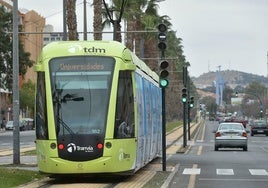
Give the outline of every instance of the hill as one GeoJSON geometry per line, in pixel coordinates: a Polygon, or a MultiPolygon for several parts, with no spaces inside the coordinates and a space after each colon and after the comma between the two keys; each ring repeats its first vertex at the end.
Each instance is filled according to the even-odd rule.
{"type": "MultiPolygon", "coordinates": [[[[233,89],[237,86],[243,87],[247,87],[246,86],[254,81],[258,82],[267,87],[268,87],[268,78],[264,76],[257,75],[243,72],[231,70],[226,70],[220,72],[221,75],[224,80],[225,84],[226,84],[233,89]]],[[[201,89],[213,86],[215,85],[216,77],[216,72],[210,72],[202,74],[198,77],[193,77],[191,78],[197,88],[201,89]]]]}

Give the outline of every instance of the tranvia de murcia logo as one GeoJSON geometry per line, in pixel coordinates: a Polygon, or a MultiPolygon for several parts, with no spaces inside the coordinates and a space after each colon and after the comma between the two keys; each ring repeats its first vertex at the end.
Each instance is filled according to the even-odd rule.
{"type": "Polygon", "coordinates": [[[69,143],[67,146],[67,150],[70,154],[71,153],[76,151],[76,145],[73,143],[69,143]]]}
{"type": "Polygon", "coordinates": [[[72,153],[76,151],[83,152],[93,152],[94,150],[95,149],[91,146],[86,146],[88,147],[82,146],[78,146],[73,143],[69,143],[67,146],[67,151],[70,153],[72,153]]]}

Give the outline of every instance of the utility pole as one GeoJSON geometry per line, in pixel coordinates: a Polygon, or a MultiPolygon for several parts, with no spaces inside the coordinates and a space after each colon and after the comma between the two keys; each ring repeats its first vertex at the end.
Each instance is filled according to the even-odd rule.
{"type": "Polygon", "coordinates": [[[67,31],[66,16],[66,0],[63,0],[63,41],[66,41],[67,39],[67,31]]]}
{"type": "Polygon", "coordinates": [[[14,127],[13,134],[13,164],[17,164],[16,165],[20,164],[20,144],[19,115],[19,88],[18,84],[19,80],[18,74],[19,76],[19,58],[18,39],[19,41],[18,32],[18,0],[14,0],[13,3],[13,123],[14,127]]]}
{"type": "Polygon", "coordinates": [[[87,9],[86,4],[87,4],[86,0],[84,0],[84,39],[86,42],[87,38],[87,9]]]}

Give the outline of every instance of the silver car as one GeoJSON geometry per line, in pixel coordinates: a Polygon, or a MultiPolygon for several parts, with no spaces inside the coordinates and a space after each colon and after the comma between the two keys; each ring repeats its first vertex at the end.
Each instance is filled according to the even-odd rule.
{"type": "Polygon", "coordinates": [[[220,124],[215,134],[215,151],[218,151],[219,148],[243,148],[244,152],[248,150],[248,143],[247,132],[244,127],[242,123],[229,122],[225,122],[220,124]]]}

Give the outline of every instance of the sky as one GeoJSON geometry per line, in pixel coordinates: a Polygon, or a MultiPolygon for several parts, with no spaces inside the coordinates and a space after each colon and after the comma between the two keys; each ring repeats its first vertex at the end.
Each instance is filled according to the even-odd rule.
{"type": "MultiPolygon", "coordinates": [[[[166,0],[163,2],[159,3],[159,14],[169,16],[172,26],[172,30],[176,31],[177,37],[182,39],[183,50],[187,61],[190,63],[189,72],[190,76],[199,76],[210,71],[225,70],[233,70],[265,76],[268,75],[268,0],[166,0]]],[[[34,10],[46,19],[46,24],[50,24],[54,26],[54,31],[62,31],[62,22],[63,18],[62,13],[62,0],[18,0],[18,5],[20,9],[25,8],[29,10],[34,10]]],[[[77,0],[77,9],[78,31],[83,31],[83,0],[77,0]]],[[[92,0],[87,0],[88,4],[87,14],[88,16],[88,31],[92,31],[92,15],[93,10],[91,6],[92,0]]],[[[112,39],[112,34],[106,34],[103,39],[112,39]]]]}

